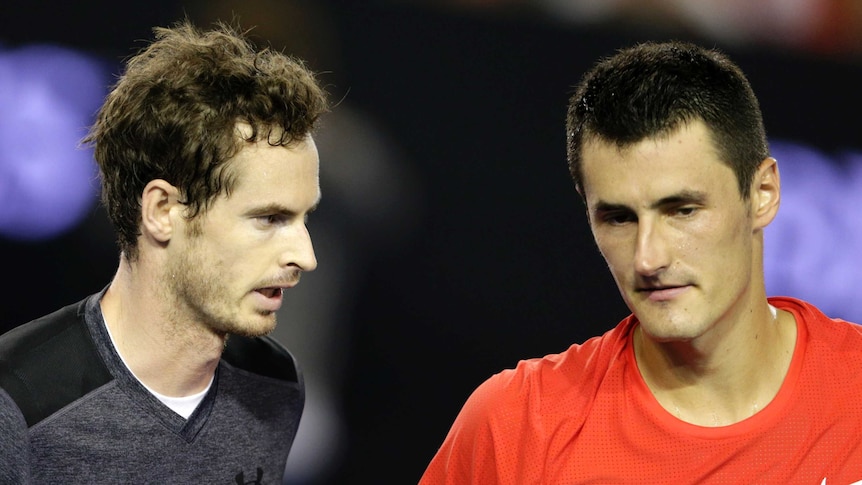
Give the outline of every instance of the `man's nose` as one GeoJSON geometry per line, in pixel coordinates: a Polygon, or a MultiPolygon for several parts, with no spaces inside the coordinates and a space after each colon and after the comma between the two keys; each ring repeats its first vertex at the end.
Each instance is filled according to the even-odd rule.
{"type": "Polygon", "coordinates": [[[670,264],[670,257],[667,244],[660,225],[656,222],[647,218],[638,221],[638,230],[634,258],[635,270],[640,274],[644,276],[653,276],[665,268],[670,264]]]}

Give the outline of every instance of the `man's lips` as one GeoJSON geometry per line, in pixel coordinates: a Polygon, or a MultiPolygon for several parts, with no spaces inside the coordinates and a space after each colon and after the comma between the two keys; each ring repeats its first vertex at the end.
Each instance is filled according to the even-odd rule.
{"type": "Polygon", "coordinates": [[[284,290],[289,289],[297,285],[299,281],[300,274],[297,272],[295,273],[289,273],[286,278],[280,278],[261,281],[262,286],[254,289],[254,291],[258,292],[268,297],[277,297],[281,296],[284,290]]]}
{"type": "Polygon", "coordinates": [[[289,289],[295,286],[299,283],[300,272],[294,272],[282,277],[260,282],[265,285],[254,289],[253,292],[259,294],[265,299],[262,303],[268,308],[272,310],[277,310],[281,305],[285,290],[289,289]]]}
{"type": "Polygon", "coordinates": [[[637,292],[646,295],[647,298],[652,301],[668,301],[677,297],[689,289],[690,285],[662,285],[658,286],[640,287],[636,289],[637,292]]]}
{"type": "Polygon", "coordinates": [[[272,286],[257,288],[252,292],[260,296],[257,300],[260,308],[269,312],[274,312],[279,310],[283,301],[284,290],[293,286],[296,283],[282,286],[272,286]]]}
{"type": "Polygon", "coordinates": [[[254,290],[262,294],[268,298],[274,298],[281,297],[283,293],[283,287],[269,287],[267,288],[262,288],[254,290]]]}

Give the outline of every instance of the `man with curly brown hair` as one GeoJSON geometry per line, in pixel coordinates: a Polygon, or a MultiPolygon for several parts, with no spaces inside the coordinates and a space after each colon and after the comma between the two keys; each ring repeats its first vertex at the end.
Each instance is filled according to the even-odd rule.
{"type": "Polygon", "coordinates": [[[313,75],[300,61],[268,49],[258,49],[237,29],[221,24],[206,32],[184,21],[170,28],[155,28],[156,39],[127,62],[126,69],[104,103],[86,141],[94,145],[101,178],[103,202],[119,236],[120,259],[116,275],[107,287],[86,299],[10,331],[0,339],[0,478],[13,482],[102,483],[279,483],[301,415],[305,398],[302,376],[290,353],[269,337],[287,290],[299,282],[300,274],[317,266],[305,219],[320,201],[318,153],[311,133],[329,103],[313,75]]]}

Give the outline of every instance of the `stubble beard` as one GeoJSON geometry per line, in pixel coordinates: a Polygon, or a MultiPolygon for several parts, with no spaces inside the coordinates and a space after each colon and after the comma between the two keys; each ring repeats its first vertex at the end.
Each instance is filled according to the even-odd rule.
{"type": "Polygon", "coordinates": [[[216,334],[223,338],[230,334],[252,337],[258,337],[270,333],[276,325],[276,316],[275,312],[260,313],[258,319],[244,321],[239,313],[242,301],[232,301],[229,289],[224,283],[232,280],[227,272],[220,270],[220,263],[203,257],[196,247],[189,250],[182,253],[167,266],[164,280],[168,283],[164,286],[166,293],[164,301],[171,302],[168,306],[169,320],[173,323],[176,332],[189,332],[196,328],[216,334]],[[264,319],[263,325],[259,320],[264,319]]]}

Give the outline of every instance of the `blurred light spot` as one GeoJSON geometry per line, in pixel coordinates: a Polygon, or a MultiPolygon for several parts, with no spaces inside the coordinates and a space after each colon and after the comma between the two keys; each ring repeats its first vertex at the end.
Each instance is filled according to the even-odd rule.
{"type": "Polygon", "coordinates": [[[787,295],[802,298],[815,304],[828,315],[862,323],[862,298],[858,297],[858,290],[862,285],[862,210],[862,153],[847,152],[831,158],[809,147],[787,142],[780,142],[771,145],[772,155],[778,160],[782,187],[781,206],[777,217],[765,230],[765,264],[767,290],[770,295],[787,295]]]}
{"type": "Polygon", "coordinates": [[[51,238],[75,226],[97,199],[98,189],[97,173],[91,150],[80,145],[106,92],[107,69],[95,60],[75,51],[55,46],[35,45],[9,50],[0,49],[0,235],[13,239],[34,240],[51,238]]]}

